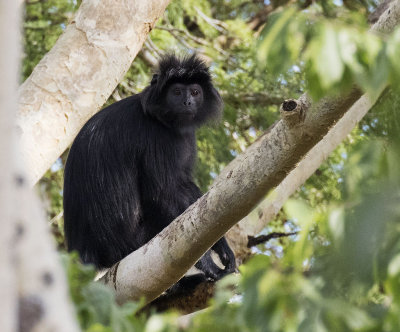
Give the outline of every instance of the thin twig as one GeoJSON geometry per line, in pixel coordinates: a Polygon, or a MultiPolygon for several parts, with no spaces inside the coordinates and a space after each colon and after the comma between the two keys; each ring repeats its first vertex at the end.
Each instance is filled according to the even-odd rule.
{"type": "Polygon", "coordinates": [[[224,50],[216,45],[211,45],[209,42],[202,38],[194,36],[187,31],[182,29],[172,27],[162,26],[156,26],[155,29],[157,29],[167,31],[182,44],[186,47],[190,48],[192,47],[188,47],[188,44],[184,41],[182,37],[176,35],[176,32],[182,34],[191,40],[198,44],[208,47],[212,48],[221,54],[226,57],[229,57],[229,53],[224,50]]]}
{"type": "Polygon", "coordinates": [[[63,217],[64,210],[63,212],[63,210],[60,212],[54,217],[50,220],[49,224],[51,225],[55,222],[59,222],[57,221],[62,217],[63,217]]]}
{"type": "Polygon", "coordinates": [[[190,39],[197,43],[202,45],[209,46],[209,43],[203,39],[198,37],[194,36],[187,31],[182,29],[172,27],[162,26],[156,26],[155,29],[157,29],[167,31],[171,33],[172,35],[172,32],[177,32],[181,33],[185,35],[190,39]]]}
{"type": "Polygon", "coordinates": [[[197,12],[206,22],[217,30],[223,33],[227,30],[228,30],[227,25],[227,24],[221,21],[215,19],[208,16],[204,13],[197,7],[196,6],[194,7],[197,12]]]}
{"type": "Polygon", "coordinates": [[[275,232],[268,234],[255,237],[251,236],[248,236],[248,242],[247,247],[250,248],[259,244],[267,242],[272,239],[277,238],[286,237],[299,234],[298,233],[298,232],[285,233],[281,232],[275,232]]]}
{"type": "Polygon", "coordinates": [[[159,49],[153,42],[150,37],[148,37],[145,42],[144,44],[147,49],[151,52],[157,54],[157,55],[160,59],[164,54],[164,52],[159,49]]]}

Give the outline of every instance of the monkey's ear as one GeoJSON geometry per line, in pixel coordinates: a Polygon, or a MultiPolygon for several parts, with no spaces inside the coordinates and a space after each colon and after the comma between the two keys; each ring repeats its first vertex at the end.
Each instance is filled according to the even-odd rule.
{"type": "Polygon", "coordinates": [[[153,85],[157,84],[158,79],[159,75],[158,74],[154,74],[153,76],[150,84],[153,85]]]}

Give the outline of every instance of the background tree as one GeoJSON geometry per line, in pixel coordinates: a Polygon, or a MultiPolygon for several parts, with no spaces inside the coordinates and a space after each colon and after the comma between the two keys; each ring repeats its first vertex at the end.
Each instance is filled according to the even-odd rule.
{"type": "Polygon", "coordinates": [[[0,262],[3,268],[0,285],[0,291],[3,300],[1,306],[2,312],[0,327],[1,331],[66,331],[71,332],[78,331],[78,327],[68,293],[65,275],[60,265],[59,256],[56,251],[45,222],[37,200],[27,182],[27,178],[19,157],[19,147],[15,136],[15,116],[17,108],[17,93],[20,46],[20,35],[19,31],[20,15],[18,2],[11,2],[1,1],[0,6],[0,33],[3,49],[0,59],[0,68],[4,81],[0,86],[0,115],[1,131],[0,164],[2,172],[0,179],[0,203],[1,213],[0,217],[2,229],[0,262]]]}

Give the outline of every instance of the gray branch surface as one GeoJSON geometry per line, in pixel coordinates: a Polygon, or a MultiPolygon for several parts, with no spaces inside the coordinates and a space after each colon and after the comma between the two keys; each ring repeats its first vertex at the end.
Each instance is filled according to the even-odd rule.
{"type": "Polygon", "coordinates": [[[169,0],[101,0],[103,1],[87,0],[82,3],[73,20],[51,50],[40,62],[29,77],[19,89],[19,110],[17,116],[18,133],[24,163],[29,166],[29,183],[34,184],[70,144],[82,126],[104,103],[125,74],[157,20],[165,10],[169,0]]]}
{"type": "Polygon", "coordinates": [[[321,102],[323,108],[318,109],[314,108],[308,109],[309,101],[304,97],[299,100],[298,107],[285,116],[272,130],[261,137],[241,155],[228,165],[216,180],[208,192],[158,235],[147,244],[128,256],[113,267],[103,278],[104,282],[111,285],[116,290],[118,301],[123,302],[129,299],[137,299],[144,295],[148,301],[154,299],[180,278],[201,256],[207,250],[237,222],[247,215],[266,194],[271,189],[281,182],[287,174],[301,159],[328,131],[331,125],[337,121],[359,96],[359,91],[355,90],[351,94],[336,101],[337,107],[329,107],[329,102],[321,102]]]}

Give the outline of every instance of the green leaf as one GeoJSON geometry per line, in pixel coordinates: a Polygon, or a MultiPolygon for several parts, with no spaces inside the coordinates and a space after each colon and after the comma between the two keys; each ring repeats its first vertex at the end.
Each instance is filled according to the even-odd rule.
{"type": "Polygon", "coordinates": [[[281,12],[274,15],[273,14],[261,34],[257,57],[261,65],[266,66],[275,74],[281,73],[287,69],[291,61],[292,57],[288,47],[288,43],[289,27],[292,20],[295,20],[295,15],[297,11],[295,7],[291,7],[281,12]]]}
{"type": "Polygon", "coordinates": [[[386,52],[390,63],[391,69],[391,78],[392,80],[397,86],[400,85],[400,31],[400,27],[398,27],[392,34],[388,40],[387,45],[386,52]]]}
{"type": "Polygon", "coordinates": [[[337,36],[339,45],[340,45],[339,52],[340,50],[340,55],[343,61],[350,69],[353,73],[360,74],[364,71],[361,65],[357,60],[356,54],[358,45],[356,41],[355,32],[349,29],[340,29],[337,36]]]}
{"type": "Polygon", "coordinates": [[[388,267],[388,269],[389,275],[394,277],[400,275],[400,254],[398,254],[392,259],[388,267]]]}
{"type": "Polygon", "coordinates": [[[316,38],[311,42],[307,53],[308,61],[312,62],[316,72],[323,88],[327,90],[337,83],[341,80],[344,72],[344,65],[340,55],[337,31],[329,24],[322,24],[324,25],[319,25],[320,29],[316,38]]]}
{"type": "Polygon", "coordinates": [[[345,218],[344,209],[342,208],[336,208],[330,213],[329,218],[329,225],[330,231],[336,241],[338,241],[342,239],[344,235],[345,224],[344,226],[345,218]]]}
{"type": "Polygon", "coordinates": [[[300,225],[306,227],[308,227],[313,221],[314,217],[314,213],[307,204],[300,200],[289,199],[285,204],[284,209],[286,214],[292,219],[293,219],[297,220],[300,225]]]}

